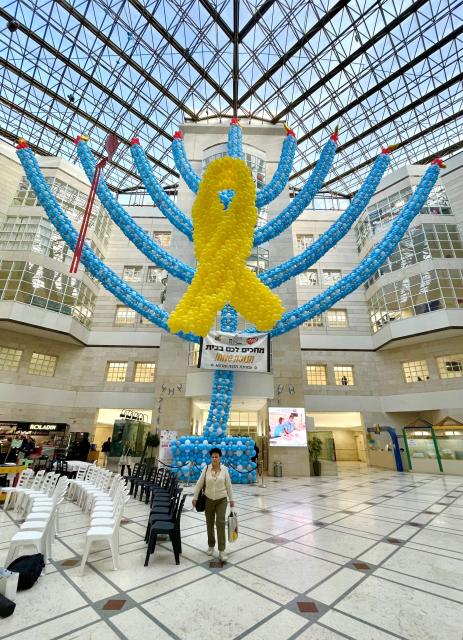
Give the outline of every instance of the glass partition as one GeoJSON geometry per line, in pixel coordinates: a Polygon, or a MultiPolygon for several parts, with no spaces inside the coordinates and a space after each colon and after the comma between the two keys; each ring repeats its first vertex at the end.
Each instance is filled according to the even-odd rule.
{"type": "Polygon", "coordinates": [[[433,427],[416,429],[414,428],[403,428],[404,440],[408,461],[411,470],[418,472],[432,473],[443,471],[441,459],[433,427]]]}

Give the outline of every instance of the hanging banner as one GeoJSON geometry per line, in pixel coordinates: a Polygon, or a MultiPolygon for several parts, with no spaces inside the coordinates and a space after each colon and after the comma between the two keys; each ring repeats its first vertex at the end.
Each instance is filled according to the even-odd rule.
{"type": "Polygon", "coordinates": [[[204,369],[213,370],[218,369],[223,370],[257,372],[265,373],[270,372],[270,339],[268,333],[231,333],[215,331],[211,333],[205,338],[201,340],[198,367],[204,369]]]}

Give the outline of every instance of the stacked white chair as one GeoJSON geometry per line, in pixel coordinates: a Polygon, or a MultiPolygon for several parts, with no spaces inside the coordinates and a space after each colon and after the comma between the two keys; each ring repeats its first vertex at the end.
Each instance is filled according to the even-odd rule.
{"type": "Polygon", "coordinates": [[[60,478],[60,474],[53,471],[46,473],[45,479],[39,490],[28,493],[24,498],[22,506],[24,513],[27,515],[37,500],[46,500],[51,497],[60,478]]]}
{"type": "Polygon", "coordinates": [[[80,480],[75,479],[73,482],[74,490],[73,489],[72,499],[76,501],[80,505],[86,488],[93,488],[98,481],[100,475],[99,470],[95,465],[91,465],[87,467],[86,472],[84,479],[80,480]]]}
{"type": "Polygon", "coordinates": [[[81,573],[83,575],[88,556],[94,541],[107,541],[111,551],[114,570],[117,570],[119,557],[119,529],[125,503],[129,500],[129,488],[121,481],[113,484],[112,488],[115,487],[113,495],[100,496],[94,497],[90,526],[86,535],[86,544],[81,563],[81,573]]]}
{"type": "Polygon", "coordinates": [[[80,505],[85,512],[90,511],[94,496],[101,495],[108,495],[112,484],[114,475],[111,471],[104,469],[99,469],[96,477],[94,486],[90,486],[84,487],[81,493],[80,505]]]}
{"type": "Polygon", "coordinates": [[[76,473],[76,477],[70,480],[68,495],[69,499],[73,500],[78,488],[81,483],[85,481],[88,472],[91,467],[80,466],[76,473]]]}
{"type": "Polygon", "coordinates": [[[91,512],[96,499],[112,499],[121,483],[125,484],[121,476],[117,474],[114,474],[109,471],[106,478],[105,486],[101,487],[95,487],[92,489],[86,491],[86,498],[85,511],[91,512]]]}
{"type": "Polygon", "coordinates": [[[45,470],[39,470],[35,475],[31,484],[26,487],[22,487],[20,492],[18,492],[15,502],[15,511],[19,512],[21,508],[21,505],[28,495],[36,491],[40,490],[45,480],[45,470]]]}
{"type": "Polygon", "coordinates": [[[28,488],[31,489],[31,486],[34,480],[34,473],[32,469],[24,469],[20,474],[16,486],[6,487],[0,487],[0,494],[5,493],[6,495],[3,507],[3,510],[6,511],[9,505],[11,497],[16,497],[22,493],[22,491],[28,488]]]}
{"type": "Polygon", "coordinates": [[[26,520],[21,526],[19,531],[12,537],[6,561],[6,566],[8,566],[15,556],[17,551],[22,548],[31,546],[35,548],[36,552],[44,555],[45,566],[51,556],[52,544],[55,534],[55,520],[59,506],[63,500],[69,483],[69,479],[63,476],[59,480],[55,487],[53,494],[53,502],[51,506],[40,514],[40,519],[36,519],[30,514],[26,520]]]}

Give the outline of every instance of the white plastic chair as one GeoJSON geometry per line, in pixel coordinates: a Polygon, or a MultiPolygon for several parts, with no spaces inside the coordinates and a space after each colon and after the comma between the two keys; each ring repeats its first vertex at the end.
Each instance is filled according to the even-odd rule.
{"type": "Polygon", "coordinates": [[[28,514],[26,521],[36,520],[40,520],[43,515],[54,511],[56,518],[56,531],[59,532],[59,507],[63,501],[69,484],[69,480],[66,476],[61,476],[58,481],[51,497],[41,498],[35,500],[29,513],[28,514]]]}
{"type": "Polygon", "coordinates": [[[107,541],[111,551],[114,570],[118,570],[119,552],[119,518],[111,525],[95,526],[91,526],[87,532],[86,537],[86,546],[82,558],[81,565],[81,575],[84,574],[85,567],[93,542],[101,540],[107,541]]]}
{"type": "Polygon", "coordinates": [[[28,513],[37,500],[44,500],[50,498],[53,494],[57,485],[57,484],[61,477],[59,473],[52,472],[48,472],[46,476],[42,486],[40,490],[31,492],[27,494],[26,498],[26,502],[25,506],[23,510],[28,513]]]}
{"type": "Polygon", "coordinates": [[[20,474],[16,486],[8,487],[0,487],[0,494],[5,493],[6,495],[3,507],[3,510],[6,511],[8,507],[11,497],[16,497],[24,490],[32,485],[34,474],[33,469],[24,469],[20,474]]]}
{"type": "Polygon", "coordinates": [[[53,521],[53,513],[41,526],[37,525],[31,529],[27,522],[23,524],[24,529],[14,534],[11,540],[5,564],[6,567],[12,562],[15,557],[18,550],[30,546],[34,547],[37,553],[43,554],[44,558],[44,563],[47,564],[51,553],[51,546],[50,533],[53,521]]]}
{"type": "Polygon", "coordinates": [[[43,483],[45,478],[45,470],[39,470],[35,475],[31,484],[26,487],[21,489],[21,492],[18,493],[15,503],[15,511],[20,512],[21,504],[26,496],[35,491],[39,490],[43,483]]]}

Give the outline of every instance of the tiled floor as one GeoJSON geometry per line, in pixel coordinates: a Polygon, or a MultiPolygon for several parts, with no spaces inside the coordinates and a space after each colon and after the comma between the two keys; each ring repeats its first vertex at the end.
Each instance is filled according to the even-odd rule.
{"type": "MultiPolygon", "coordinates": [[[[267,480],[267,488],[241,487],[235,488],[240,524],[239,540],[229,547],[229,560],[224,566],[211,567],[207,555],[204,516],[187,509],[182,519],[183,554],[180,566],[176,566],[168,542],[157,549],[148,568],[143,567],[145,548],[143,539],[147,507],[131,500],[122,526],[120,570],[112,571],[110,557],[104,546],[92,555],[83,578],[76,565],[83,550],[87,520],[76,506],[67,503],[61,522],[62,533],[54,548],[54,561],[32,590],[18,594],[15,615],[0,621],[0,640],[97,639],[195,639],[302,640],[389,640],[397,637],[415,640],[463,640],[463,477],[404,474],[346,467],[338,477],[267,480]]],[[[9,515],[0,512],[0,567],[5,557],[9,539],[17,527],[9,515]]]]}

